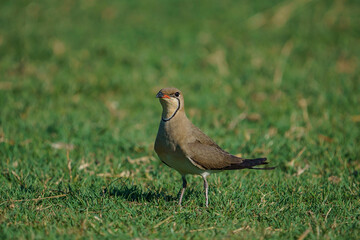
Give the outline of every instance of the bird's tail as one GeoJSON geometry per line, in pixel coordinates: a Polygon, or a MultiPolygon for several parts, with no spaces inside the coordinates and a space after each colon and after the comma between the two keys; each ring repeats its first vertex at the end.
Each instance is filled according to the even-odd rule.
{"type": "Polygon", "coordinates": [[[246,159],[243,159],[233,156],[234,158],[234,160],[229,167],[228,165],[224,170],[228,170],[245,169],[264,170],[271,170],[276,168],[274,167],[258,167],[256,168],[253,166],[264,165],[268,164],[267,159],[267,158],[246,159]]]}
{"type": "Polygon", "coordinates": [[[250,169],[261,170],[272,170],[276,168],[277,167],[268,167],[254,168],[254,166],[263,165],[264,165],[268,164],[267,159],[268,158],[257,158],[255,159],[244,159],[241,165],[246,168],[250,169]]]}

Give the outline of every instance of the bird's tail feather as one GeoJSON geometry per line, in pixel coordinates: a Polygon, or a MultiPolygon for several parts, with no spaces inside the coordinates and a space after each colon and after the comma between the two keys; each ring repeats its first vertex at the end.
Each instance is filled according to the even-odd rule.
{"type": "Polygon", "coordinates": [[[260,167],[254,168],[254,166],[263,165],[264,165],[268,164],[267,159],[268,158],[258,158],[254,159],[242,159],[242,161],[238,163],[232,164],[230,164],[232,165],[226,168],[229,170],[234,169],[245,169],[243,168],[258,170],[272,170],[276,168],[277,167],[260,167]]]}
{"type": "Polygon", "coordinates": [[[268,164],[267,159],[268,158],[257,158],[255,159],[244,159],[242,165],[244,166],[248,166],[246,167],[250,169],[261,170],[271,170],[275,168],[276,167],[266,167],[254,168],[254,166],[263,165],[264,165],[268,164]]]}

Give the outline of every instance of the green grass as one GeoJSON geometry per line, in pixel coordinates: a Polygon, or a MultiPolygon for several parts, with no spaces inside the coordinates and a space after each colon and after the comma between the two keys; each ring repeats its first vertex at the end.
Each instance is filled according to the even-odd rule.
{"type": "Polygon", "coordinates": [[[360,5],[357,0],[341,1],[229,1],[23,1],[4,0],[0,4],[0,239],[115,238],[176,239],[180,238],[253,239],[356,239],[360,234],[360,65],[360,36],[359,19],[360,5]],[[181,181],[180,175],[160,162],[152,149],[160,119],[161,107],[155,95],[160,88],[174,85],[184,92],[187,114],[192,121],[227,151],[249,157],[268,157],[272,165],[279,166],[273,171],[234,171],[215,174],[209,177],[209,208],[204,207],[204,197],[201,177],[188,177],[189,186],[181,209],[177,204],[181,181]]]}

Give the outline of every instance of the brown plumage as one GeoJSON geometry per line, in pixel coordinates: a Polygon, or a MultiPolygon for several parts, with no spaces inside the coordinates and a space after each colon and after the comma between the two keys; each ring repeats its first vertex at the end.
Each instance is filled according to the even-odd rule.
{"type": "Polygon", "coordinates": [[[256,169],[269,170],[274,168],[254,168],[254,166],[267,164],[266,158],[248,159],[240,158],[230,154],[222,149],[210,138],[190,122],[185,113],[184,106],[184,100],[182,92],[175,88],[165,88],[160,90],[156,97],[160,99],[160,102],[163,108],[162,117],[155,143],[155,150],[162,162],[178,171],[182,175],[183,183],[183,188],[180,195],[179,205],[181,205],[183,195],[187,184],[186,183],[185,175],[190,174],[197,174],[202,176],[204,180],[204,184],[206,199],[206,206],[208,206],[208,186],[206,178],[210,173],[226,170],[242,169],[246,168],[251,169],[256,169]]]}

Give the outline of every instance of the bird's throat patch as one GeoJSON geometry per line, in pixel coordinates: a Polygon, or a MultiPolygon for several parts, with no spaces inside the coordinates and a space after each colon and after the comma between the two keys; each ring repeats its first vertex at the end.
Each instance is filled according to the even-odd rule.
{"type": "Polygon", "coordinates": [[[162,121],[166,122],[171,120],[176,114],[179,110],[180,108],[180,100],[178,98],[174,98],[178,101],[178,105],[176,109],[172,115],[170,117],[166,118],[162,117],[162,121]]]}

